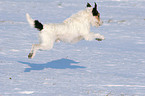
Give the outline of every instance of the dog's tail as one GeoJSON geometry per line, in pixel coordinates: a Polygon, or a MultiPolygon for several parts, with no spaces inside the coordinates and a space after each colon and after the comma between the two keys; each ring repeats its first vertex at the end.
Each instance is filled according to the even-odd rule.
{"type": "Polygon", "coordinates": [[[38,29],[39,31],[43,30],[43,24],[42,24],[37,20],[33,20],[28,13],[26,13],[26,17],[28,22],[29,22],[30,26],[31,26],[38,29]]]}

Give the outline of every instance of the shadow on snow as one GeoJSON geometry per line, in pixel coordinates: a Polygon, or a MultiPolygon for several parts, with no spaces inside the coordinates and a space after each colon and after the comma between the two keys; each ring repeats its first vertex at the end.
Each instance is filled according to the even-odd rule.
{"type": "Polygon", "coordinates": [[[17,61],[20,63],[28,65],[30,68],[26,68],[24,72],[30,72],[32,70],[43,70],[45,68],[62,69],[66,69],[67,68],[71,69],[82,68],[86,68],[82,66],[79,66],[75,65],[81,62],[77,62],[69,59],[61,58],[63,59],[56,60],[49,62],[48,62],[44,64],[36,64],[27,62],[17,61]]]}

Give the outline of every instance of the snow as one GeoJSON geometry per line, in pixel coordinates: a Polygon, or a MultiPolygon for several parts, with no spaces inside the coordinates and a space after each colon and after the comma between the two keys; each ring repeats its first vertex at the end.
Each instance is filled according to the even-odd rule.
{"type": "Polygon", "coordinates": [[[30,27],[25,18],[25,14],[28,13],[34,18],[39,20],[43,23],[50,23],[61,22],[65,19],[69,17],[76,12],[85,8],[87,2],[94,4],[93,0],[86,1],[82,0],[60,0],[62,1],[54,0],[30,0],[32,1],[24,0],[0,0],[0,45],[0,96],[68,96],[136,96],[144,96],[145,94],[145,35],[145,0],[100,0],[96,1],[98,5],[98,9],[104,22],[102,26],[98,28],[91,28],[91,31],[100,33],[105,36],[105,40],[100,42],[96,41],[81,41],[77,43],[72,45],[61,42],[60,43],[56,43],[53,49],[49,51],[39,51],[34,58],[30,60],[27,57],[31,47],[32,43],[38,43],[38,39],[37,37],[38,31],[30,27]]]}

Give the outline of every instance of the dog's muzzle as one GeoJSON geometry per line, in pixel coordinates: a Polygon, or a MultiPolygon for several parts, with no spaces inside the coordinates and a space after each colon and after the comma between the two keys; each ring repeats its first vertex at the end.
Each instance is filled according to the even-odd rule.
{"type": "Polygon", "coordinates": [[[100,20],[99,25],[100,27],[103,23],[103,21],[100,20]]]}

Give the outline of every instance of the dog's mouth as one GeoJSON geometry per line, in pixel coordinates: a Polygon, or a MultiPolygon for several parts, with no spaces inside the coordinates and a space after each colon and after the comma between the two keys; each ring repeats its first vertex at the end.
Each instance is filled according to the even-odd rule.
{"type": "Polygon", "coordinates": [[[97,27],[102,25],[104,23],[97,22],[96,25],[97,27]]]}
{"type": "Polygon", "coordinates": [[[103,23],[103,21],[101,21],[96,23],[98,24],[96,25],[101,26],[103,23]]]}

